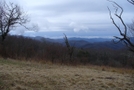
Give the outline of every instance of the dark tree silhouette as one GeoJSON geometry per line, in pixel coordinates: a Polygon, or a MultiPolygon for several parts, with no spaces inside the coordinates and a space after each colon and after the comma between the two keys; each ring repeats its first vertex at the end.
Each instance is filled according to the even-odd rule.
{"type": "Polygon", "coordinates": [[[65,33],[64,35],[65,36],[64,39],[65,43],[68,50],[69,58],[70,58],[70,62],[72,62],[72,58],[74,51],[74,45],[72,46],[70,45],[67,37],[65,33]]]}
{"type": "Polygon", "coordinates": [[[25,27],[26,28],[24,24],[27,24],[25,23],[29,22],[28,18],[25,12],[23,12],[21,8],[19,8],[21,7],[13,3],[6,3],[5,1],[1,2],[3,1],[0,1],[0,30],[1,32],[0,33],[2,37],[2,41],[4,41],[9,32],[17,26],[20,25],[25,27]]]}
{"type": "MultiPolygon", "coordinates": [[[[121,28],[116,22],[112,15],[112,13],[110,9],[109,10],[109,6],[108,8],[110,17],[112,21],[112,22],[117,29],[118,29],[119,33],[121,36],[122,37],[114,36],[117,40],[120,40],[117,42],[123,41],[125,44],[129,49],[130,50],[133,52],[134,52],[134,44],[130,35],[131,32],[131,34],[134,33],[134,29],[133,31],[134,27],[133,28],[134,23],[132,26],[127,26],[124,21],[122,17],[122,15],[124,11],[122,7],[120,5],[113,1],[107,0],[112,3],[113,3],[113,6],[115,9],[114,15],[119,19],[124,29],[121,28]]],[[[134,1],[132,0],[126,0],[129,2],[134,5],[134,1]]]]}

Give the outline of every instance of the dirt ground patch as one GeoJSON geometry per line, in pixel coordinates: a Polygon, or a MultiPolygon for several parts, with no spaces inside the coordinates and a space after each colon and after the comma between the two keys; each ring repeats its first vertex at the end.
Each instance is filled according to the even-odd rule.
{"type": "MultiPolygon", "coordinates": [[[[134,77],[132,76],[133,70],[129,73],[124,70],[125,71],[121,73],[114,70],[112,70],[104,69],[104,67],[86,66],[68,66],[58,65],[46,64],[42,64],[33,62],[29,62],[10,60],[4,60],[0,59],[0,90],[134,90],[134,77]]],[[[119,69],[122,70],[124,69],[119,69]]]]}

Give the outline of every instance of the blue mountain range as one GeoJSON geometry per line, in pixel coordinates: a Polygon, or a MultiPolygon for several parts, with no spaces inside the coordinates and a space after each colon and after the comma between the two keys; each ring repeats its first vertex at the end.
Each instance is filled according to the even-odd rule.
{"type": "MultiPolygon", "coordinates": [[[[78,38],[74,37],[72,38],[68,38],[68,40],[71,46],[73,46],[79,48],[87,48],[98,49],[103,48],[116,49],[114,50],[118,49],[121,49],[126,47],[125,44],[121,43],[123,42],[117,43],[115,44],[113,41],[113,39],[107,38],[78,38]]],[[[45,41],[53,43],[59,43],[63,45],[65,45],[65,43],[64,38],[58,39],[54,39],[46,38],[38,36],[33,38],[40,41],[45,41]]]]}

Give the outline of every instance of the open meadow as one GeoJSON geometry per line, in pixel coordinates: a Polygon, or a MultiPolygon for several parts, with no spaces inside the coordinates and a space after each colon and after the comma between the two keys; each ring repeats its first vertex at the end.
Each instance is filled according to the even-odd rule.
{"type": "Polygon", "coordinates": [[[130,69],[117,68],[113,68],[104,66],[95,66],[91,65],[83,66],[72,66],[53,64],[49,64],[26,61],[20,61],[8,59],[4,60],[5,59],[0,59],[0,90],[134,90],[134,78],[132,74],[134,73],[134,70],[130,69]]]}

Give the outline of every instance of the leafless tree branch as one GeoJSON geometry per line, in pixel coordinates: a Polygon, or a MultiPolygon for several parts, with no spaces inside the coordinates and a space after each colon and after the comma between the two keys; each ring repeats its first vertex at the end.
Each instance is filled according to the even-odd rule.
{"type": "Polygon", "coordinates": [[[134,5],[134,0],[127,0],[128,2],[134,5]]]}
{"type": "Polygon", "coordinates": [[[119,25],[118,26],[114,19],[112,15],[112,13],[110,9],[109,10],[109,6],[108,9],[110,18],[112,21],[112,22],[114,25],[118,30],[121,36],[122,37],[119,37],[115,36],[115,38],[119,40],[117,43],[121,41],[123,41],[128,48],[132,51],[134,52],[134,43],[132,42],[131,41],[130,37],[128,35],[128,28],[124,21],[122,17],[123,12],[123,8],[115,2],[110,0],[107,0],[112,3],[113,3],[114,8],[115,6],[115,11],[114,15],[119,19],[124,28],[123,30],[121,29],[119,25]],[[120,8],[120,13],[119,11],[120,8]]]}
{"type": "Polygon", "coordinates": [[[2,39],[2,41],[4,41],[7,35],[12,29],[18,25],[24,26],[26,28],[24,24],[27,24],[25,23],[29,22],[27,15],[21,10],[20,6],[19,6],[15,4],[11,3],[7,4],[4,0],[4,2],[0,2],[0,28],[2,39]]]}

